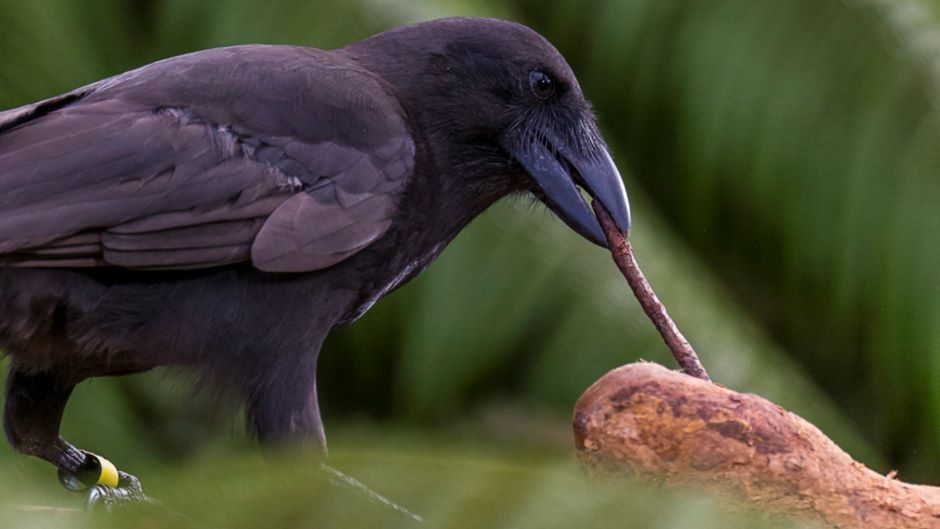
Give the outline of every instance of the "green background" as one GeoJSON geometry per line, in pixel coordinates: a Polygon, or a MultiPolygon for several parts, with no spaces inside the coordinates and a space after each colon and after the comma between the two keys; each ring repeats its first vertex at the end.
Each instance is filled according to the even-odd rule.
{"type": "MultiPolygon", "coordinates": [[[[576,0],[409,2],[394,0],[305,1],[114,0],[0,0],[0,109],[22,105],[176,53],[236,43],[286,43],[332,48],[407,22],[458,14],[502,17],[524,22],[547,36],[568,58],[592,101],[631,195],[637,255],[658,292],[717,380],[735,389],[762,394],[812,421],[858,459],[880,472],[898,469],[903,480],[940,484],[940,273],[940,51],[936,2],[897,0],[613,0],[589,3],[576,0]]],[[[763,527],[779,523],[723,509],[696,494],[634,483],[611,489],[590,487],[581,480],[570,447],[569,411],[581,392],[608,369],[640,358],[674,365],[604,251],[579,238],[540,206],[518,201],[498,204],[467,228],[426,273],[380,303],[359,322],[328,340],[320,360],[321,397],[334,464],[445,527],[763,527]]],[[[322,480],[314,462],[298,457],[266,467],[240,431],[237,409],[192,391],[188,373],[171,371],[83,384],[72,399],[62,431],[69,441],[104,454],[139,477],[169,508],[148,514],[150,526],[248,527],[411,526],[408,520],[322,480]]],[[[22,527],[141,523],[140,519],[89,520],[70,512],[33,512],[25,504],[77,506],[79,499],[58,491],[49,465],[15,455],[0,448],[0,517],[22,527]]]]}

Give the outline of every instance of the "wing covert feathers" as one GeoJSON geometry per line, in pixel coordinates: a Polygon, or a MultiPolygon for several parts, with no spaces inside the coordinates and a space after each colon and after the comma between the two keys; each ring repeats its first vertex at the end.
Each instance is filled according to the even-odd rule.
{"type": "Polygon", "coordinates": [[[383,235],[389,227],[414,164],[414,145],[397,102],[373,75],[326,52],[292,47],[249,46],[210,50],[163,61],[36,104],[0,113],[0,266],[61,267],[116,266],[137,269],[201,268],[250,261],[259,269],[274,272],[299,272],[325,268],[349,257],[383,235]],[[242,72],[223,83],[214,78],[234,71],[242,72]]]}

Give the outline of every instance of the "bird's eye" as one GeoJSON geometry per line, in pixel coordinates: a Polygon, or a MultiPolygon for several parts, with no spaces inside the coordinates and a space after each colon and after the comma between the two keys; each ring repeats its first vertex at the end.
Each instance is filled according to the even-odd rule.
{"type": "Polygon", "coordinates": [[[554,79],[548,74],[539,70],[535,70],[529,73],[529,81],[531,89],[534,95],[540,99],[547,99],[553,95],[556,87],[554,79]]]}

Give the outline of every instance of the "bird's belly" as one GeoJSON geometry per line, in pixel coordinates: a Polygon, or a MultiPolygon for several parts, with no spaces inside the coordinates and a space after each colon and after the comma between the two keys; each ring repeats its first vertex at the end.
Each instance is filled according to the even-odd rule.
{"type": "Polygon", "coordinates": [[[148,370],[159,364],[154,360],[112,337],[122,334],[122,321],[113,318],[110,325],[100,325],[91,317],[106,295],[108,288],[80,273],[63,270],[9,268],[0,267],[0,350],[11,356],[13,362],[21,369],[35,371],[55,371],[66,378],[81,379],[93,376],[130,373],[148,370]]]}
{"type": "Polygon", "coordinates": [[[164,365],[195,366],[223,372],[241,364],[263,366],[273,362],[288,348],[316,355],[321,341],[350,304],[350,296],[331,293],[324,278],[309,276],[274,277],[247,267],[197,273],[175,273],[161,277],[150,271],[136,275],[118,270],[89,273],[81,271],[0,267],[0,349],[9,353],[14,362],[29,369],[65,372],[76,378],[141,371],[164,365]]]}

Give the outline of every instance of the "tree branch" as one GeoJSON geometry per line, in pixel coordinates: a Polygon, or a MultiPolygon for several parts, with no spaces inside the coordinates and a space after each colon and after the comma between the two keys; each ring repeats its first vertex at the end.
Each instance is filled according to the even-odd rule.
{"type": "Polygon", "coordinates": [[[740,393],[649,363],[638,363],[615,369],[593,384],[576,403],[573,421],[578,458],[590,475],[650,477],[672,484],[690,484],[727,492],[769,511],[801,516],[842,529],[923,529],[940,527],[940,488],[909,484],[875,473],[851,458],[811,423],[758,396],[740,393]]]}

